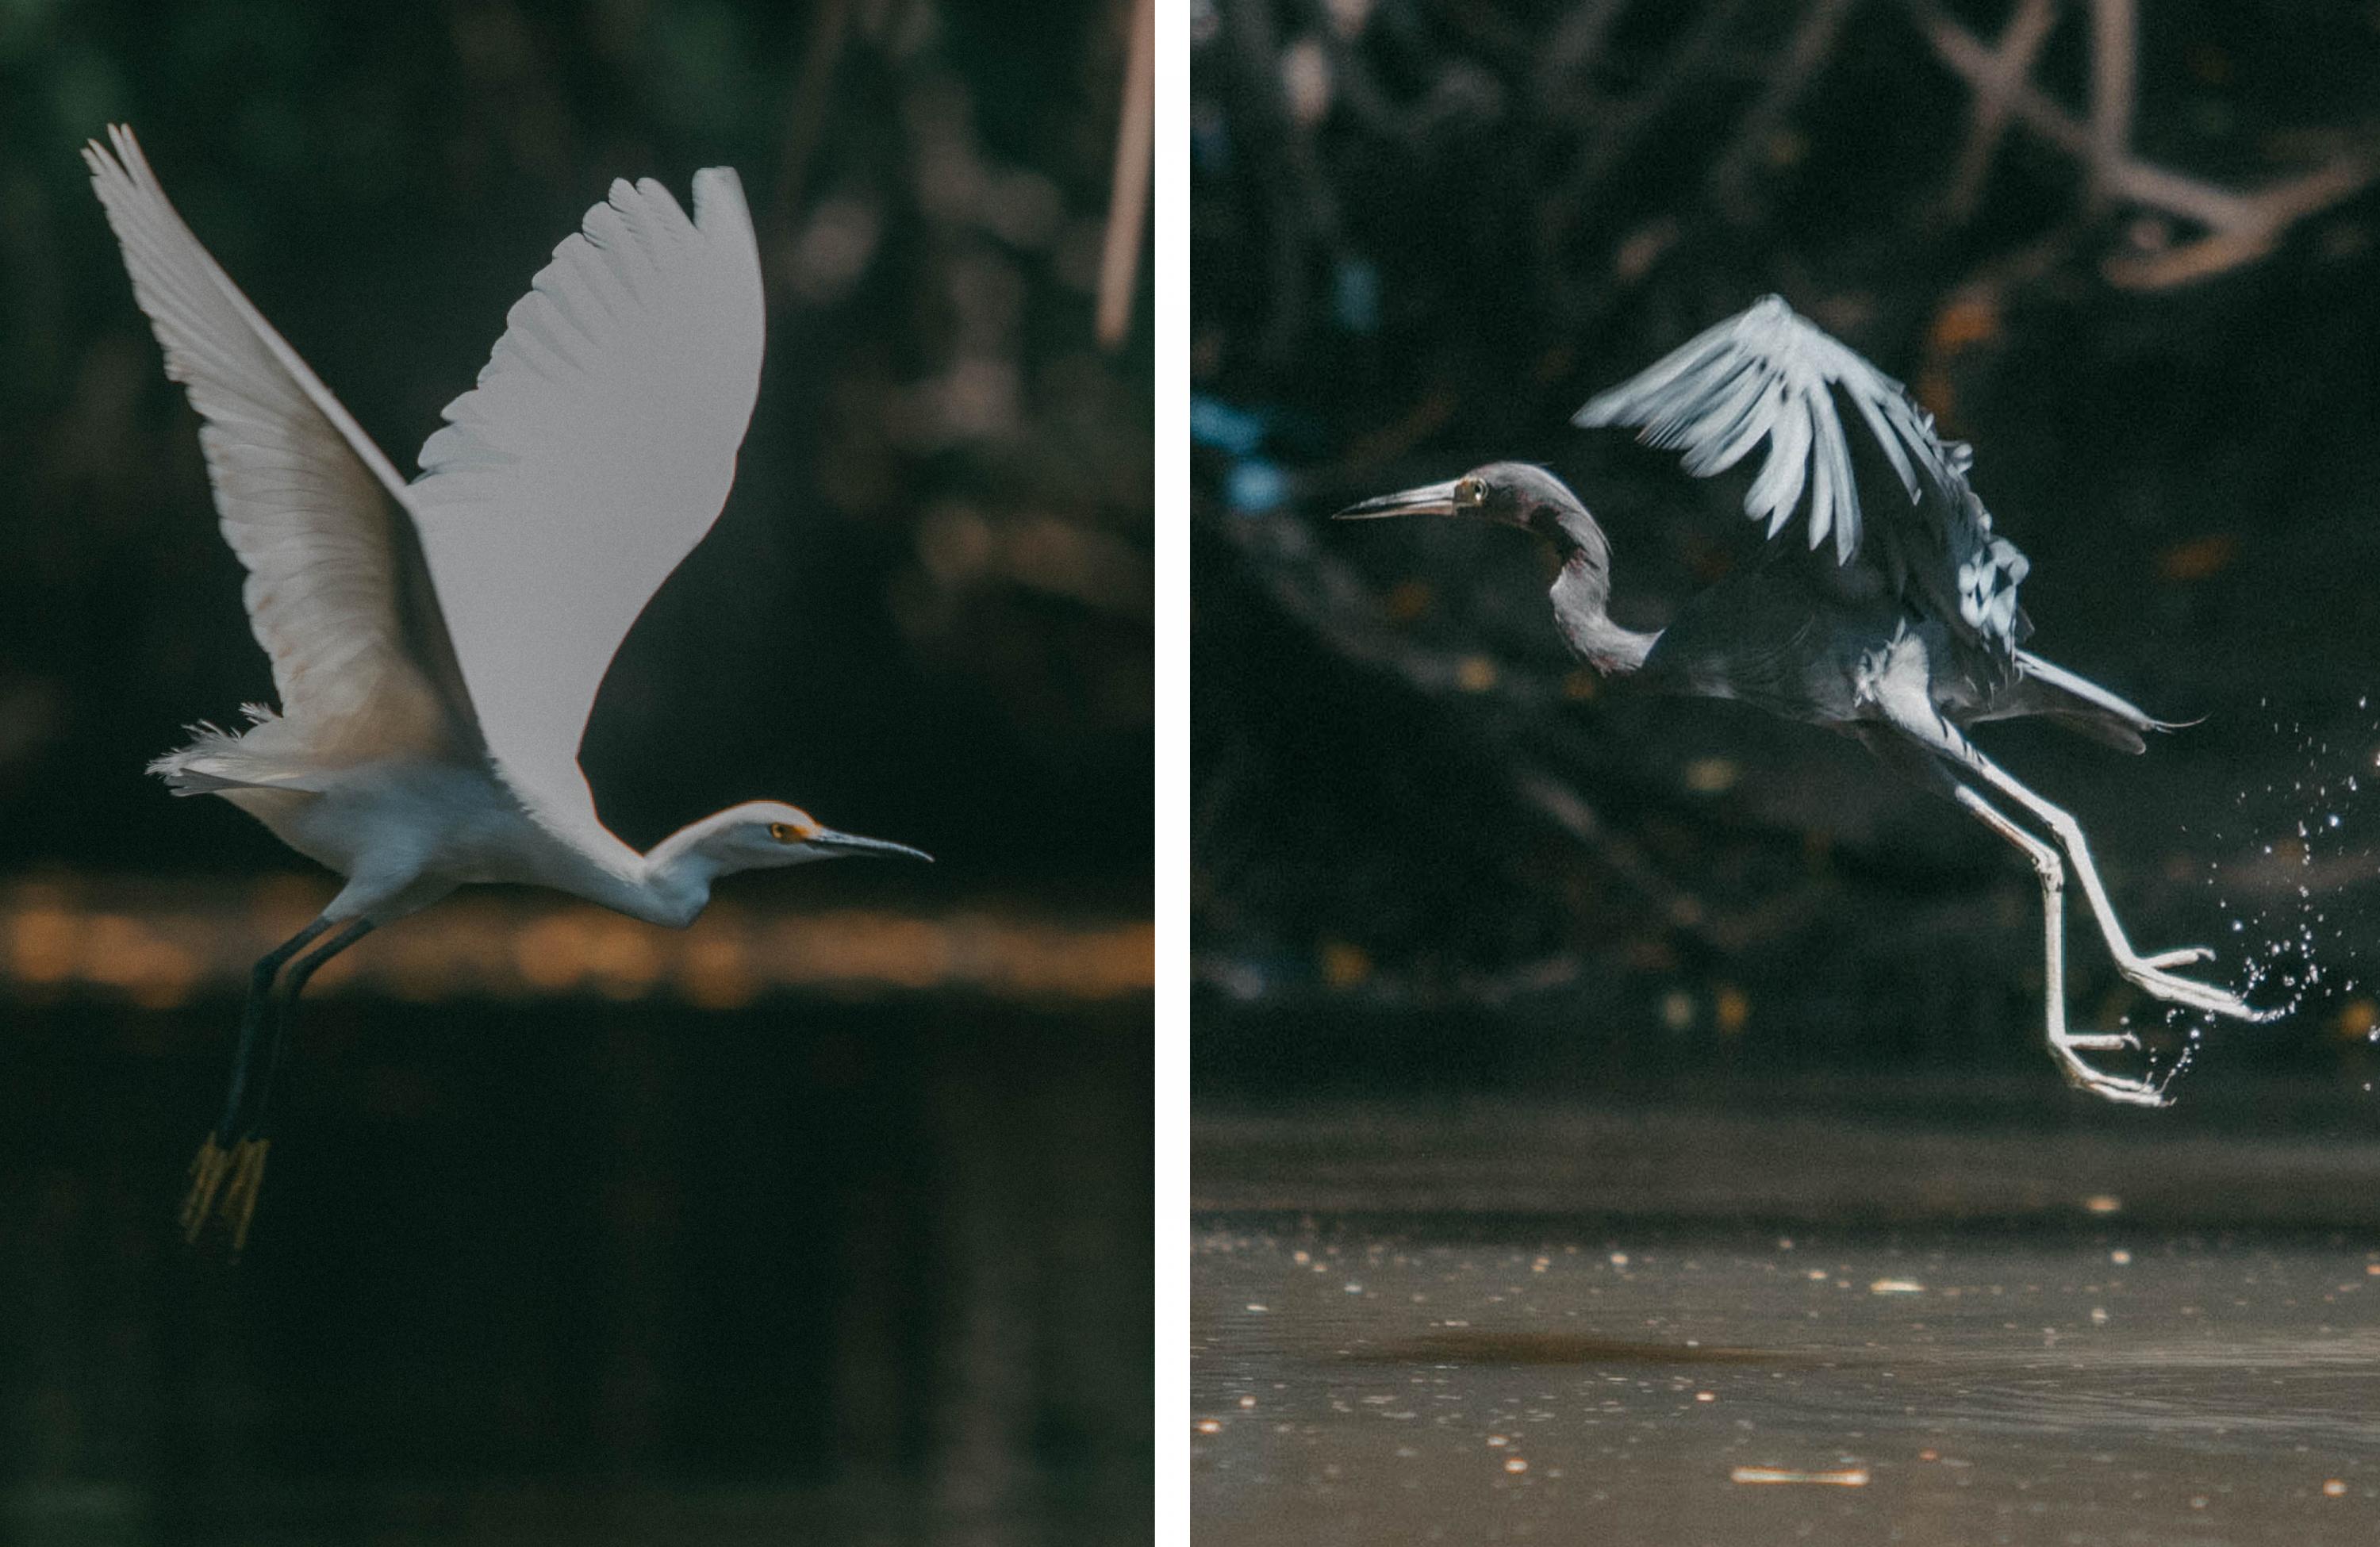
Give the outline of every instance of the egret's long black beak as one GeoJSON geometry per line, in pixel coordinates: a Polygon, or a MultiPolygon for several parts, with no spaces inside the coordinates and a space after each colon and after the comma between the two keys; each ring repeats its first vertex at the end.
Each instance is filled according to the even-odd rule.
{"type": "Polygon", "coordinates": [[[931,863],[932,856],[916,848],[896,843],[826,830],[807,841],[809,845],[828,850],[839,856],[904,858],[931,863]]]}
{"type": "Polygon", "coordinates": [[[1418,487],[1362,502],[1336,512],[1332,519],[1367,519],[1416,515],[1451,516],[1459,510],[1453,495],[1459,480],[1451,480],[1443,482],[1418,487]]]}

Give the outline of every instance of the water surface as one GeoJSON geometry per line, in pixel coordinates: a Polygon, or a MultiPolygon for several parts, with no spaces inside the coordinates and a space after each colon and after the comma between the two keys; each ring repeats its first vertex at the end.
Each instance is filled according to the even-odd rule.
{"type": "Polygon", "coordinates": [[[2364,1543],[2380,1539],[2380,1247],[2369,1183],[2380,1149],[2350,1133],[2264,1138],[2207,1117],[2169,1126],[1940,1126],[1876,1115],[1784,1115],[1776,1110],[1577,1111],[1504,1105],[1219,1115],[1201,1127],[1193,1274],[1193,1493],[1203,1542],[1755,1542],[2364,1543]]]}
{"type": "Polygon", "coordinates": [[[0,1003],[0,1539],[29,1543],[724,1542],[1081,1544],[1144,1540],[1149,1483],[1148,1022],[1147,999],[1026,1005],[963,993],[895,995],[858,1004],[764,992],[732,1012],[589,997],[413,1004],[335,992],[310,1005],[293,1052],[263,1200],[245,1257],[186,1249],[173,1228],[188,1154],[219,1104],[236,1004],[213,995],[154,1013],[79,997],[0,1003]]]}

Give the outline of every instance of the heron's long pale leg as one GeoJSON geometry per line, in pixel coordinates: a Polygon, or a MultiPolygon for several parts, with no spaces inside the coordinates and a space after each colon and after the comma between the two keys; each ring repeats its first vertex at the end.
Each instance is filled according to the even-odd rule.
{"type": "Polygon", "coordinates": [[[2258,1011],[2228,989],[2172,974],[2167,968],[2212,957],[2204,947],[2192,947],[2145,957],[2134,951],[2126,938],[2095,866],[2080,825],[2070,814],[2034,793],[1985,757],[1935,709],[1924,684],[1925,657],[1921,652],[1894,661],[1874,688],[1874,702],[1886,713],[1896,728],[1978,776],[2047,825],[2070,860],[2117,968],[2124,977],[2155,996],[2208,1013],[2248,1021],[2268,1020],[2276,1014],[2258,1011]]]}
{"type": "Polygon", "coordinates": [[[1953,798],[1985,824],[2029,857],[2042,887],[2045,931],[2045,987],[2047,1044],[2069,1083],[2114,1102],[2158,1107],[2168,1103],[2161,1089],[2142,1080],[2109,1075],[2092,1066],[2080,1056],[2082,1051],[2137,1047],[2137,1040],[2127,1033],[2070,1033],[2066,1025],[2063,981],[2063,901],[2064,866],[2056,849],[2016,824],[1973,790],[1952,780],[1953,798]]]}
{"type": "Polygon", "coordinates": [[[253,968],[225,1112],[191,1165],[191,1185],[179,1216],[186,1238],[194,1244],[209,1221],[219,1213],[232,1232],[234,1251],[241,1249],[254,1212],[270,1143],[262,1127],[272,1087],[286,1041],[291,1002],[323,963],[370,931],[370,921],[358,920],[312,952],[288,964],[333,925],[334,920],[318,919],[260,960],[253,968]],[[266,1020],[273,1022],[270,1051],[251,1098],[249,1088],[266,1020]],[[276,990],[275,979],[285,965],[290,969],[276,990]]]}
{"type": "Polygon", "coordinates": [[[2167,968],[2211,958],[2213,953],[2205,947],[2189,947],[2143,957],[2130,944],[2100,880],[2080,825],[2069,812],[2036,795],[1960,737],[1958,758],[2001,792],[2023,806],[2056,834],[2072,865],[2115,964],[2124,977],[2155,996],[2212,1014],[2252,1022],[2272,1019],[2278,1012],[2258,1011],[2228,989],[2173,974],[2167,968]]]}

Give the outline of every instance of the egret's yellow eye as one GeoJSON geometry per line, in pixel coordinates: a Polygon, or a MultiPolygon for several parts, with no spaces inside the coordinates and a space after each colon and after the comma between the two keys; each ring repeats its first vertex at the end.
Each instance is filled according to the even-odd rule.
{"type": "Polygon", "coordinates": [[[1464,478],[1457,482],[1453,491],[1454,502],[1460,506],[1476,506],[1484,503],[1485,492],[1483,483],[1475,478],[1464,478]]]}
{"type": "Polygon", "coordinates": [[[781,843],[791,844],[802,841],[802,834],[791,824],[781,822],[773,822],[769,825],[769,833],[772,839],[781,843]]]}

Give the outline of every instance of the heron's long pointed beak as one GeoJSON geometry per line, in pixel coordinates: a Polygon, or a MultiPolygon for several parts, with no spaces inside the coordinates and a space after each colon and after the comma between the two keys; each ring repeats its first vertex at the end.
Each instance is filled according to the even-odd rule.
{"type": "Polygon", "coordinates": [[[906,858],[929,863],[933,862],[931,856],[918,849],[896,843],[827,830],[806,841],[811,846],[827,849],[838,855],[906,858]]]}
{"type": "Polygon", "coordinates": [[[1458,510],[1453,493],[1460,480],[1451,480],[1364,501],[1336,512],[1332,519],[1368,519],[1415,515],[1452,516],[1458,510]]]}

